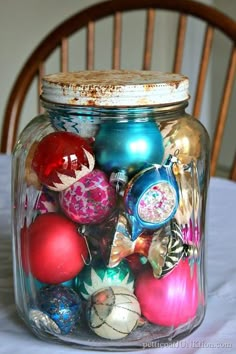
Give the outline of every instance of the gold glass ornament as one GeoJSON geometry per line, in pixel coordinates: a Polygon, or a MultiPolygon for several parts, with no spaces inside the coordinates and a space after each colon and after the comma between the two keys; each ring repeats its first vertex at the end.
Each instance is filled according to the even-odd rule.
{"type": "Polygon", "coordinates": [[[160,121],[159,125],[164,142],[164,154],[163,161],[165,161],[170,154],[174,155],[177,150],[178,152],[178,159],[184,164],[188,164],[195,160],[199,158],[202,152],[202,145],[203,134],[205,130],[202,126],[199,125],[199,122],[189,117],[183,117],[177,120],[169,121],[160,121]]]}

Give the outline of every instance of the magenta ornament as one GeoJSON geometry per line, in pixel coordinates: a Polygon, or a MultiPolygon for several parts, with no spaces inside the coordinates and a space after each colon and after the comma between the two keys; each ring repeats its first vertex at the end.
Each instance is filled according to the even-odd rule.
{"type": "Polygon", "coordinates": [[[67,216],[72,220],[78,223],[85,224],[93,224],[101,222],[113,211],[116,201],[116,196],[115,189],[111,186],[105,173],[97,169],[96,169],[82,178],[64,191],[60,193],[59,199],[61,207],[67,216]]]}
{"type": "Polygon", "coordinates": [[[149,322],[162,326],[172,326],[177,327],[190,321],[196,316],[198,305],[200,301],[197,272],[197,264],[194,265],[193,269],[190,268],[188,260],[181,260],[174,270],[163,278],[158,279],[154,277],[151,268],[140,274],[136,281],[136,285],[135,294],[140,304],[142,314],[149,322]]]}

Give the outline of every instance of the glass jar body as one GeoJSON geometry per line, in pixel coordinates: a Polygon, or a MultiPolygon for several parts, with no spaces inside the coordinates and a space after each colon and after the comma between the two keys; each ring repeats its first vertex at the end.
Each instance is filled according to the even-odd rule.
{"type": "Polygon", "coordinates": [[[153,347],[186,336],[199,326],[204,317],[206,305],[205,268],[205,213],[209,168],[209,138],[202,124],[185,112],[186,102],[178,105],[155,107],[109,108],[78,107],[45,103],[46,113],[35,118],[24,130],[15,148],[13,159],[13,231],[15,296],[19,314],[34,333],[41,338],[61,341],[82,347],[107,350],[124,350],[153,347]]]}

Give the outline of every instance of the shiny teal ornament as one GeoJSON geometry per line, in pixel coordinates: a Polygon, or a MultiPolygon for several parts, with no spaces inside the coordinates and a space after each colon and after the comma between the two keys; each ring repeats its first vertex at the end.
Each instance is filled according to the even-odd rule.
{"type": "Polygon", "coordinates": [[[127,262],[124,260],[119,263],[119,265],[113,268],[108,268],[105,264],[102,259],[96,259],[89,265],[85,266],[76,278],[75,283],[75,287],[76,291],[82,295],[86,300],[96,291],[103,288],[113,286],[121,286],[126,288],[133,293],[134,289],[134,276],[127,262]]]}
{"type": "Polygon", "coordinates": [[[96,136],[95,142],[93,147],[96,161],[102,170],[109,174],[115,171],[125,170],[129,177],[133,175],[150,164],[155,163],[161,163],[164,155],[163,138],[155,121],[142,121],[132,120],[124,121],[108,120],[102,123],[98,133],[96,136]]]}

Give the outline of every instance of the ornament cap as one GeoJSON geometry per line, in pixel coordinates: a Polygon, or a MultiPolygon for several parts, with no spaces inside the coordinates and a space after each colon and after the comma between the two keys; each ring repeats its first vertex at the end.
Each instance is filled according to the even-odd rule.
{"type": "Polygon", "coordinates": [[[189,88],[189,81],[187,77],[180,74],[154,71],[103,70],[105,71],[83,71],[52,74],[45,76],[42,81],[42,100],[62,104],[66,104],[80,106],[116,107],[133,106],[163,105],[181,102],[189,99],[188,86],[189,88]]]}

